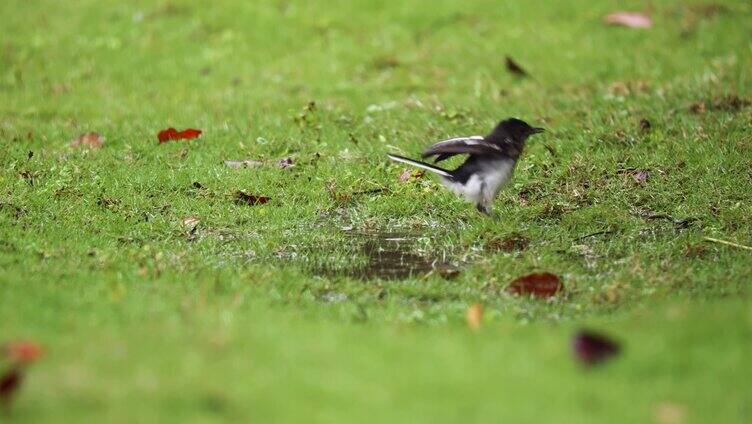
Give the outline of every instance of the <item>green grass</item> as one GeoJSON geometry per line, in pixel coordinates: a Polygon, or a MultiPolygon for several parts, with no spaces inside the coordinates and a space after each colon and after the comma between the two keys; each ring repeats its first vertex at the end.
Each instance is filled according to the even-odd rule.
{"type": "Polygon", "coordinates": [[[0,341],[26,337],[44,344],[47,354],[33,369],[6,417],[16,422],[112,421],[116,422],[307,421],[662,422],[660,408],[679,410],[684,422],[749,422],[752,418],[752,372],[747,362],[752,352],[752,252],[704,241],[707,236],[752,246],[752,107],[732,101],[752,99],[752,6],[746,1],[721,1],[716,14],[694,2],[434,2],[223,2],[221,8],[200,2],[10,1],[0,3],[0,228],[0,341]],[[517,116],[550,131],[531,140],[514,179],[495,203],[498,219],[485,218],[427,178],[405,183],[396,180],[404,168],[386,161],[388,150],[415,156],[428,142],[448,136],[485,132],[505,116],[517,116]],[[434,274],[399,280],[366,280],[310,271],[320,265],[342,268],[365,260],[341,228],[423,234],[413,254],[444,255],[462,270],[454,280],[434,274]],[[583,369],[571,358],[570,336],[582,327],[600,330],[623,342],[623,354],[601,368],[583,369]],[[551,302],[511,297],[503,291],[510,280],[532,271],[550,271],[562,276],[567,292],[551,302]],[[642,10],[652,4],[653,29],[633,30],[602,25],[600,17],[616,9],[642,10]],[[294,168],[229,169],[221,163],[228,159],[277,159],[290,156],[294,168]],[[156,132],[169,126],[202,128],[201,139],[157,144],[156,132]],[[102,150],[71,149],[70,140],[89,130],[107,137],[102,150]],[[488,242],[517,235],[531,242],[523,252],[495,252],[488,242]],[[468,305],[485,304],[484,326],[476,334],[463,321],[468,305]],[[272,198],[266,205],[237,205],[232,197],[238,189],[272,198]],[[521,63],[533,77],[522,80],[504,71],[505,54],[521,63]],[[640,185],[623,169],[649,170],[649,180],[640,185]],[[201,220],[192,236],[181,222],[187,215],[201,220]],[[707,105],[704,114],[690,110],[697,101],[707,105]],[[651,131],[640,130],[640,119],[649,119],[651,131]]]}

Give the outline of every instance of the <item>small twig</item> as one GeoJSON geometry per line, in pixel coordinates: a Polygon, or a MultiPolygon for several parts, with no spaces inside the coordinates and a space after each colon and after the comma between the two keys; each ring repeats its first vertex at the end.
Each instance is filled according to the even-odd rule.
{"type": "Polygon", "coordinates": [[[703,237],[704,240],[707,241],[726,245],[746,250],[752,251],[752,247],[724,240],[708,237],[703,237]]]}
{"type": "Polygon", "coordinates": [[[390,191],[388,190],[390,189],[383,187],[379,188],[377,188],[358,191],[353,192],[352,195],[376,194],[377,194],[390,191]]]}
{"type": "Polygon", "coordinates": [[[543,143],[543,145],[548,151],[552,157],[556,157],[557,155],[556,149],[554,147],[547,143],[543,143]]]}
{"type": "Polygon", "coordinates": [[[603,230],[605,231],[600,231],[585,235],[574,239],[573,241],[580,241],[585,239],[588,238],[600,235],[605,235],[614,233],[614,231],[612,230],[603,230]]]}

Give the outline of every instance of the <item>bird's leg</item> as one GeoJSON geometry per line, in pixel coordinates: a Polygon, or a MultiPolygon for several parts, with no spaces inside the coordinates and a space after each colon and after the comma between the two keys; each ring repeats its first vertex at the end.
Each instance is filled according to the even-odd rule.
{"type": "Polygon", "coordinates": [[[478,203],[477,202],[476,207],[479,212],[484,214],[488,216],[492,216],[490,206],[486,205],[483,203],[478,203]]]}
{"type": "Polygon", "coordinates": [[[484,214],[490,217],[493,217],[492,210],[493,195],[489,192],[486,186],[485,181],[481,187],[481,198],[480,202],[478,202],[476,206],[479,211],[484,214]]]}

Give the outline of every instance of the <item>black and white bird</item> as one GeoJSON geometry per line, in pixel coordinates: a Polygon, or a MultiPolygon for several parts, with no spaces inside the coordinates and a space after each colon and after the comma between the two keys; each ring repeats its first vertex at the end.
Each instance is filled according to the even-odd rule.
{"type": "Polygon", "coordinates": [[[543,128],[533,127],[524,121],[512,117],[500,122],[488,136],[474,136],[454,138],[437,142],[426,149],[421,158],[435,157],[434,164],[456,155],[467,154],[467,158],[457,169],[449,170],[427,163],[388,153],[389,158],[395,161],[418,167],[439,175],[443,184],[454,193],[463,197],[469,202],[474,203],[480,212],[490,215],[492,203],[501,188],[511,179],[517,162],[523,150],[525,142],[531,135],[543,132],[543,128]]]}

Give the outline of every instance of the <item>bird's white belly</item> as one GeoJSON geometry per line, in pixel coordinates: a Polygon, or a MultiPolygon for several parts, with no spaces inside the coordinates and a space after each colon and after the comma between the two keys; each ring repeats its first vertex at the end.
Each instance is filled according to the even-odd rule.
{"type": "Polygon", "coordinates": [[[483,197],[483,191],[484,185],[482,179],[476,175],[474,175],[464,184],[458,182],[454,182],[443,180],[448,189],[457,195],[465,198],[468,202],[479,203],[483,197]]]}
{"type": "Polygon", "coordinates": [[[500,190],[509,180],[512,175],[514,167],[514,162],[511,160],[504,160],[496,163],[493,168],[486,173],[485,180],[486,188],[489,198],[492,199],[497,195],[500,190]]]}
{"type": "Polygon", "coordinates": [[[500,190],[509,180],[512,174],[514,167],[514,162],[510,160],[504,160],[491,163],[483,172],[473,175],[463,184],[458,182],[443,180],[444,185],[451,191],[458,195],[463,197],[469,202],[477,204],[489,204],[493,200],[500,190]]]}

